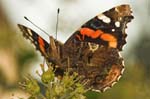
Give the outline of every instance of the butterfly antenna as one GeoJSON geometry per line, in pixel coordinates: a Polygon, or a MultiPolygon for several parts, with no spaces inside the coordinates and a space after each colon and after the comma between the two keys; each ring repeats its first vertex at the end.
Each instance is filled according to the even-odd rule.
{"type": "Polygon", "coordinates": [[[38,26],[35,24],[25,16],[24,17],[24,18],[36,27],[47,35],[50,36],[50,35],[38,26]]]}
{"type": "Polygon", "coordinates": [[[60,9],[58,7],[57,11],[57,15],[56,26],[56,37],[55,37],[57,40],[57,32],[58,28],[59,16],[60,9]]]}

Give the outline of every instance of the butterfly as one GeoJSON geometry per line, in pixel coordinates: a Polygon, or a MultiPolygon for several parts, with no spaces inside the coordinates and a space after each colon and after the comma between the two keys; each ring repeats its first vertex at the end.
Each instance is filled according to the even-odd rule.
{"type": "Polygon", "coordinates": [[[84,24],[76,31],[75,31],[65,43],[62,43],[56,39],[54,39],[51,35],[50,38],[50,43],[49,43],[31,29],[23,25],[19,24],[18,25],[18,26],[23,33],[23,36],[31,41],[36,48],[48,62],[50,62],[59,68],[61,69],[59,70],[58,70],[56,74],[61,75],[69,68],[74,72],[76,72],[81,76],[83,77],[83,81],[87,82],[86,86],[87,88],[91,88],[91,90],[99,92],[103,92],[107,89],[111,87],[119,80],[123,73],[125,66],[124,68],[124,63],[123,59],[120,54],[120,50],[121,52],[123,47],[126,43],[126,39],[127,35],[125,32],[126,27],[127,29],[127,23],[128,23],[135,17],[133,17],[131,9],[129,5],[125,4],[123,4],[110,9],[102,13],[97,15],[93,18],[84,24]]]}

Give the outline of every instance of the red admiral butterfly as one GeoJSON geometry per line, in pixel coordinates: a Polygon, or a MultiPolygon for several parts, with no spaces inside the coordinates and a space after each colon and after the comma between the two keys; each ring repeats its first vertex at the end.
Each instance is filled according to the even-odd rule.
{"type": "Polygon", "coordinates": [[[56,66],[57,64],[57,67],[61,68],[61,71],[58,70],[56,74],[60,75],[70,67],[73,72],[76,72],[84,78],[83,81],[86,81],[87,83],[86,87],[96,91],[104,91],[114,85],[120,78],[123,73],[124,69],[124,62],[122,57],[120,56],[119,51],[121,51],[123,46],[126,42],[125,38],[126,38],[127,34],[125,33],[125,29],[128,28],[126,24],[132,20],[133,18],[131,9],[129,5],[120,5],[98,15],[90,20],[84,24],[63,44],[52,37],[50,37],[50,44],[47,42],[35,32],[31,29],[25,26],[18,24],[19,27],[23,33],[24,37],[25,37],[31,41],[46,59],[47,61],[52,63],[56,66]],[[69,63],[69,67],[68,66],[69,63]]]}

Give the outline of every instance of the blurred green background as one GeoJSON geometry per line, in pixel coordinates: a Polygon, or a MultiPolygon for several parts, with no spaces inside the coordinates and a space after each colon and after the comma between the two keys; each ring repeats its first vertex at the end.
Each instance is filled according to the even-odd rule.
{"type": "MultiPolygon", "coordinates": [[[[131,30],[127,32],[128,36],[127,43],[123,49],[126,52],[122,53],[125,61],[125,64],[126,68],[122,78],[121,79],[117,84],[110,89],[103,93],[89,92],[86,94],[88,98],[89,99],[150,99],[150,10],[149,12],[150,6],[150,1],[146,0],[141,1],[137,1],[129,2],[132,6],[130,7],[133,7],[133,13],[135,18],[132,25],[132,21],[130,24],[131,25],[127,27],[131,29],[131,30]]],[[[16,23],[12,23],[13,18],[10,18],[11,14],[8,10],[12,10],[10,9],[6,9],[4,4],[5,3],[0,1],[0,99],[7,99],[8,97],[12,97],[17,96],[19,92],[21,95],[20,97],[26,96],[26,93],[22,92],[18,87],[18,81],[20,81],[25,74],[29,73],[30,69],[34,69],[31,67],[38,61],[40,61],[40,59],[37,54],[37,53],[31,44],[26,41],[16,27],[16,23]]],[[[67,5],[69,2],[69,5],[75,6],[77,1],[79,2],[78,0],[72,1],[74,0],[63,0],[60,2],[65,4],[63,5],[67,5]]],[[[65,28],[71,31],[72,26],[69,28],[69,25],[72,25],[70,21],[70,24],[66,26],[67,25],[61,25],[64,23],[60,23],[61,26],[59,31],[63,31],[64,29],[65,28]]],[[[62,14],[60,21],[61,22],[69,22],[69,20],[65,18],[63,19],[64,16],[62,14]]],[[[55,27],[55,21],[53,21],[53,27],[52,25],[54,31],[55,30],[54,25],[55,27]]],[[[123,4],[125,2],[120,1],[119,4],[123,4]]],[[[81,20],[79,16],[78,18],[74,20],[81,20]]],[[[32,0],[33,4],[36,0],[32,0]]],[[[82,22],[86,21],[83,18],[82,22]]],[[[29,3],[31,2],[31,1],[25,1],[29,3]]],[[[90,6],[88,5],[83,5],[86,6],[90,6]]],[[[124,0],[122,1],[126,1],[128,0],[124,0]]],[[[85,16],[88,16],[88,12],[87,15],[85,16]]],[[[55,16],[52,17],[55,18],[55,16]]]]}

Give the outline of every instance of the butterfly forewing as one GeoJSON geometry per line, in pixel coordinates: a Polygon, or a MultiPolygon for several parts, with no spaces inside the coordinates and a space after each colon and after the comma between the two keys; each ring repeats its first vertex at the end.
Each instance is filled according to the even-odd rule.
{"type": "Polygon", "coordinates": [[[19,24],[18,25],[18,26],[23,33],[23,36],[31,41],[32,44],[33,42],[33,45],[37,48],[35,49],[39,50],[43,57],[44,56],[47,60],[48,56],[49,51],[48,53],[49,49],[49,43],[46,41],[44,39],[31,29],[23,25],[19,24]]]}
{"type": "Polygon", "coordinates": [[[122,50],[123,45],[126,43],[125,39],[127,35],[125,32],[126,27],[128,27],[125,25],[133,19],[133,16],[130,14],[132,13],[131,9],[129,5],[122,5],[115,7],[109,10],[97,15],[97,16],[93,18],[81,26],[81,28],[74,33],[66,42],[67,45],[71,38],[73,41],[73,38],[83,42],[90,42],[105,46],[110,47],[117,48],[118,50],[122,50]]]}

